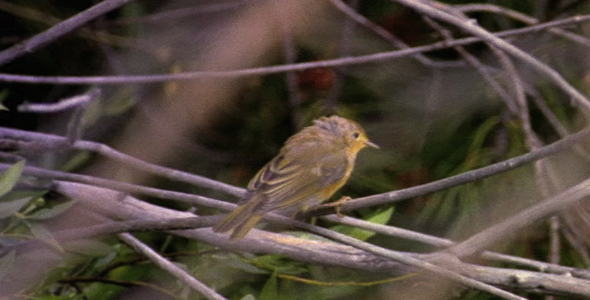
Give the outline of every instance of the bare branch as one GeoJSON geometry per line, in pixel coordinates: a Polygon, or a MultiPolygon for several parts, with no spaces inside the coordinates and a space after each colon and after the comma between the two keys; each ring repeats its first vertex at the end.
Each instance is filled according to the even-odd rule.
{"type": "MultiPolygon", "coordinates": [[[[575,144],[581,142],[590,135],[590,128],[571,135],[561,140],[520,156],[482,168],[419,186],[356,199],[343,204],[341,210],[345,212],[367,207],[391,203],[427,194],[462,184],[479,180],[497,174],[520,167],[537,160],[570,148],[575,144]]],[[[95,151],[108,157],[135,167],[164,177],[214,189],[238,196],[242,196],[245,190],[210,179],[188,173],[151,164],[119,152],[103,144],[86,141],[78,141],[73,145],[74,149],[95,151]]],[[[23,140],[36,140],[48,143],[56,143],[63,142],[64,138],[40,133],[29,132],[6,128],[2,128],[0,132],[0,139],[10,138],[23,140]]],[[[330,209],[309,211],[311,215],[322,215],[332,212],[330,209]]],[[[92,179],[80,177],[79,180],[69,177],[70,180],[92,184],[92,179]]],[[[47,177],[51,178],[57,174],[44,173],[47,177]]],[[[112,185],[108,185],[109,188],[116,188],[112,185]]],[[[66,176],[65,174],[59,174],[59,176],[66,176]]],[[[183,196],[176,200],[184,199],[183,196]]],[[[133,191],[124,189],[126,191],[131,192],[133,191]]]]}
{"type": "MultiPolygon", "coordinates": [[[[88,28],[83,27],[77,29],[76,34],[84,38],[106,44],[112,44],[120,46],[134,47],[139,50],[148,51],[153,50],[148,47],[139,47],[147,44],[146,42],[136,39],[114,35],[101,31],[94,31],[88,28]]],[[[47,12],[43,12],[13,3],[10,3],[6,1],[0,1],[0,10],[25,18],[51,26],[58,24],[64,20],[62,20],[52,15],[47,12]]]]}
{"type": "MultiPolygon", "coordinates": [[[[202,71],[173,74],[129,76],[89,76],[85,77],[65,76],[35,76],[0,73],[0,81],[39,84],[37,83],[79,85],[92,84],[103,85],[160,82],[165,81],[191,80],[205,78],[233,78],[249,76],[272,74],[318,68],[326,68],[350,65],[356,65],[395,59],[421,53],[480,42],[486,39],[478,37],[470,37],[447,42],[439,42],[424,46],[415,47],[407,49],[350,57],[327,60],[275,66],[244,69],[229,71],[202,71]]],[[[590,14],[541,24],[520,29],[508,30],[501,32],[493,33],[498,38],[526,34],[548,28],[569,24],[586,22],[590,20],[590,14]]]]}
{"type": "MultiPolygon", "coordinates": [[[[518,297],[512,297],[511,294],[471,279],[467,278],[446,270],[430,263],[413,258],[399,252],[390,250],[372,245],[346,236],[327,229],[322,228],[302,222],[295,221],[285,217],[273,214],[265,215],[264,219],[275,220],[277,219],[285,223],[299,227],[320,235],[345,243],[374,254],[425,270],[473,288],[477,288],[508,299],[522,299],[518,297]]],[[[50,171],[32,167],[26,167],[22,174],[29,176],[34,176],[44,178],[51,178],[57,180],[73,180],[79,182],[87,183],[99,186],[113,187],[119,190],[125,190],[129,192],[139,192],[166,199],[174,198],[200,205],[221,208],[227,208],[228,205],[233,209],[235,205],[224,203],[211,199],[200,196],[183,194],[178,192],[164,191],[153,188],[139,186],[131,184],[107,180],[84,175],[68,174],[64,172],[50,171]]],[[[5,164],[0,164],[0,170],[8,168],[10,166],[5,164]]]]}
{"type": "MultiPolygon", "coordinates": [[[[502,14],[514,19],[522,22],[529,25],[534,24],[539,24],[539,20],[523,14],[513,10],[491,4],[468,4],[464,5],[458,5],[452,6],[458,10],[467,13],[467,12],[482,11],[497,13],[502,14]]],[[[559,28],[549,28],[549,32],[580,44],[587,47],[590,47],[590,40],[582,36],[569,32],[563,30],[559,28]]],[[[562,21],[560,20],[555,22],[562,21]]]]}
{"type": "MultiPolygon", "coordinates": [[[[486,276],[490,276],[490,280],[499,280],[499,274],[503,274],[505,279],[528,274],[536,280],[523,281],[523,289],[531,286],[532,282],[547,281],[552,281],[555,288],[551,293],[564,294],[569,294],[574,291],[579,295],[590,295],[590,286],[586,280],[558,275],[543,274],[527,271],[490,268],[480,266],[472,268],[456,260],[441,260],[439,255],[429,265],[416,257],[422,257],[380,248],[350,238],[306,223],[297,222],[281,216],[270,214],[268,219],[288,219],[288,224],[314,231],[319,228],[321,232],[315,232],[322,234],[327,231],[331,238],[335,238],[344,242],[352,242],[356,246],[367,248],[366,251],[347,246],[321,240],[309,240],[262,231],[255,229],[240,241],[232,242],[224,235],[214,233],[208,228],[189,230],[172,231],[173,234],[203,241],[209,244],[234,251],[246,251],[254,253],[279,253],[299,261],[316,264],[339,266],[397,275],[410,271],[404,263],[416,263],[418,267],[437,268],[438,264],[445,267],[452,267],[455,271],[487,283],[486,276]],[[397,263],[391,258],[402,260],[404,264],[397,263]],[[580,290],[579,286],[586,286],[585,290],[580,290]],[[379,252],[375,256],[372,251],[379,252]]],[[[57,190],[62,193],[74,199],[78,199],[80,204],[86,206],[93,211],[101,212],[116,219],[169,219],[175,217],[193,217],[190,213],[174,211],[139,201],[128,196],[123,199],[117,197],[117,192],[76,183],[62,182],[57,182],[57,190]]],[[[465,282],[468,286],[479,288],[481,283],[470,279],[465,282]]],[[[520,281],[509,280],[512,289],[519,289],[520,281]]],[[[519,299],[510,294],[499,293],[509,299],[519,299]]],[[[464,280],[460,276],[457,280],[464,280]]],[[[483,288],[490,287],[484,284],[483,288]]],[[[441,274],[445,279],[447,275],[441,274]]]]}
{"type": "Polygon", "coordinates": [[[101,92],[100,89],[96,89],[91,92],[79,95],[64,99],[55,103],[45,103],[41,104],[33,103],[26,103],[21,105],[17,108],[19,112],[40,113],[54,113],[64,111],[73,108],[86,105],[87,104],[95,99],[100,96],[101,92]]]}
{"type": "MultiPolygon", "coordinates": [[[[342,234],[336,233],[330,230],[321,228],[314,228],[308,224],[302,224],[297,227],[303,228],[315,233],[368,252],[378,256],[386,258],[432,273],[461,284],[467,287],[481,290],[505,299],[517,299],[524,300],[526,299],[502,290],[478,280],[474,280],[468,277],[461,275],[456,270],[450,271],[446,268],[448,264],[445,262],[443,267],[405,254],[400,252],[378,247],[342,234]]],[[[437,257],[437,262],[440,262],[440,257],[437,257]]]]}
{"type": "MultiPolygon", "coordinates": [[[[478,169],[470,171],[454,176],[437,181],[410,188],[355,199],[347,202],[341,205],[341,211],[345,212],[373,206],[387,204],[419,196],[428,194],[466,183],[475,181],[510,170],[523,166],[537,160],[573,147],[573,145],[584,141],[590,134],[590,129],[585,129],[556,142],[532,151],[526,154],[478,169]]],[[[313,215],[320,215],[328,213],[331,210],[320,210],[313,211],[313,215]]]]}
{"type": "Polygon", "coordinates": [[[506,220],[491,227],[450,248],[449,251],[459,257],[465,257],[473,255],[491,245],[512,235],[512,234],[548,217],[557,213],[590,195],[590,180],[586,180],[578,184],[555,196],[545,200],[529,208],[510,217],[506,220]]]}
{"type": "Polygon", "coordinates": [[[175,9],[168,10],[141,17],[128,17],[110,21],[108,21],[108,25],[124,25],[142,23],[156,23],[165,22],[171,20],[176,20],[184,18],[188,18],[215,12],[235,10],[242,7],[250,2],[246,0],[244,1],[240,0],[234,2],[206,4],[198,5],[194,7],[175,9]]]}
{"type": "MultiPolygon", "coordinates": [[[[235,204],[233,204],[197,195],[164,190],[111,180],[90,176],[49,170],[28,166],[23,170],[23,175],[56,180],[70,181],[88,184],[124,192],[141,194],[156,197],[163,199],[170,199],[192,204],[226,210],[231,210],[235,208],[235,204]]],[[[11,165],[0,163],[0,171],[6,171],[11,165]]]]}
{"type": "MultiPolygon", "coordinates": [[[[120,152],[104,144],[90,141],[76,141],[71,147],[72,149],[92,151],[114,160],[128,165],[138,169],[170,179],[212,189],[236,196],[241,197],[246,190],[201,176],[152,164],[120,152]]],[[[70,147],[67,142],[66,138],[54,135],[24,131],[7,128],[1,128],[0,133],[0,139],[12,139],[26,142],[19,150],[26,151],[28,147],[32,147],[38,151],[47,151],[53,149],[62,149],[65,147],[70,147]],[[40,146],[31,145],[31,143],[39,143],[40,146]]]]}
{"type": "MultiPolygon", "coordinates": [[[[409,49],[411,47],[393,35],[382,27],[372,22],[341,1],[342,0],[329,0],[334,6],[348,17],[363,27],[374,33],[383,39],[389,42],[393,45],[401,49],[409,49]]],[[[422,54],[417,54],[412,56],[421,63],[428,66],[435,67],[456,67],[463,66],[464,63],[438,61],[434,61],[422,54]]]]}
{"type": "Polygon", "coordinates": [[[47,30],[27,40],[0,52],[0,66],[4,65],[22,56],[32,52],[46,45],[71,32],[77,28],[97,17],[116,9],[133,0],[106,0],[66,20],[61,22],[47,30]]]}
{"type": "MultiPolygon", "coordinates": [[[[289,102],[291,109],[291,120],[294,128],[301,128],[303,118],[300,105],[301,105],[301,99],[298,82],[298,74],[295,72],[286,72],[286,83],[289,96],[289,102]]],[[[294,64],[297,59],[297,51],[291,26],[284,18],[281,18],[282,34],[283,49],[285,58],[285,63],[289,65],[294,64]]],[[[282,5],[280,0],[274,2],[280,14],[284,16],[288,15],[285,10],[286,8],[282,5]]]]}
{"type": "Polygon", "coordinates": [[[491,33],[477,25],[476,21],[464,18],[440,9],[440,3],[437,8],[432,2],[428,1],[396,0],[391,0],[412,8],[431,17],[447,22],[456,26],[469,33],[481,38],[485,41],[526,63],[537,71],[553,81],[555,85],[559,87],[574,99],[579,106],[584,108],[583,111],[586,116],[590,116],[590,100],[576,89],[569,83],[556,71],[534,57],[501,39],[496,35],[491,33]]]}
{"type": "MultiPolygon", "coordinates": [[[[401,228],[372,223],[367,221],[349,217],[348,216],[340,217],[334,215],[332,216],[324,216],[322,219],[339,224],[343,224],[371,231],[377,233],[423,243],[438,247],[447,247],[457,244],[453,241],[448,239],[433,236],[401,228]]],[[[560,274],[568,273],[581,278],[590,279],[590,271],[583,269],[578,269],[540,261],[508,255],[490,251],[483,251],[480,256],[481,258],[491,260],[496,262],[500,262],[518,265],[538,270],[544,272],[560,274]]]]}
{"type": "MultiPolygon", "coordinates": [[[[324,101],[323,102],[323,111],[326,113],[333,113],[336,108],[337,101],[341,94],[344,86],[344,77],[346,70],[345,65],[334,69],[334,77],[332,84],[324,101]]],[[[339,57],[346,57],[351,55],[351,40],[354,35],[354,31],[356,23],[352,20],[347,18],[344,22],[339,40],[339,57]]],[[[350,4],[352,10],[358,8],[359,0],[352,0],[350,4]]]]}
{"type": "MultiPolygon", "coordinates": [[[[464,47],[460,46],[453,47],[464,59],[467,63],[475,68],[489,85],[491,86],[494,91],[504,102],[508,108],[511,113],[516,114],[517,112],[517,108],[513,101],[511,97],[507,92],[493,76],[489,70],[490,68],[486,66],[478,59],[474,56],[469,53],[464,47]]],[[[424,19],[429,25],[440,33],[444,36],[446,41],[449,42],[453,40],[451,33],[442,26],[431,19],[425,16],[424,19]]]]}
{"type": "Polygon", "coordinates": [[[160,268],[166,271],[186,284],[194,290],[211,300],[228,300],[204,284],[173,263],[167,260],[156,252],[128,233],[122,233],[118,234],[118,238],[146,257],[160,268]]]}

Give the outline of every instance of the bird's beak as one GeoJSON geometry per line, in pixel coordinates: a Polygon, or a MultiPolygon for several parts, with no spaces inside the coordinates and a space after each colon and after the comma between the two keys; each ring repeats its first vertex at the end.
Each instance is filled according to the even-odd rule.
{"type": "Polygon", "coordinates": [[[366,141],[365,144],[367,146],[379,149],[380,147],[376,144],[370,141],[366,141]]]}

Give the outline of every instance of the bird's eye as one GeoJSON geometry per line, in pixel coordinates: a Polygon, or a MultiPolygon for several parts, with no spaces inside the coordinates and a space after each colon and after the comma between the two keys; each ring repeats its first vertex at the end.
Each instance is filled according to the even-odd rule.
{"type": "Polygon", "coordinates": [[[354,139],[357,139],[360,135],[360,133],[358,132],[354,132],[352,135],[354,139]]]}

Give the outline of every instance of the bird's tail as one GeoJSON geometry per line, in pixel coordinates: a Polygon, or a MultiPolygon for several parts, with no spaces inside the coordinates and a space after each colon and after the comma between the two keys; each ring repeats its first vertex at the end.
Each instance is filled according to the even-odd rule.
{"type": "Polygon", "coordinates": [[[226,217],[213,227],[213,231],[221,233],[233,230],[230,236],[230,240],[233,241],[238,240],[244,237],[254,226],[261,219],[262,215],[253,213],[254,205],[245,204],[239,207],[226,216],[226,217]]]}

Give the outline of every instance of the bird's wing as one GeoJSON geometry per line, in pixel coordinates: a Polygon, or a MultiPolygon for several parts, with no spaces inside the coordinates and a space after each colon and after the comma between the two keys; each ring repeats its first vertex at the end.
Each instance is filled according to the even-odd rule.
{"type": "Polygon", "coordinates": [[[260,170],[250,183],[248,188],[252,197],[257,197],[259,203],[256,210],[262,212],[299,206],[304,206],[309,202],[325,200],[321,191],[345,177],[349,163],[344,155],[336,155],[339,153],[332,153],[323,156],[316,153],[304,153],[307,151],[300,151],[296,154],[288,153],[290,159],[286,160],[284,154],[276,157],[260,170]]]}

